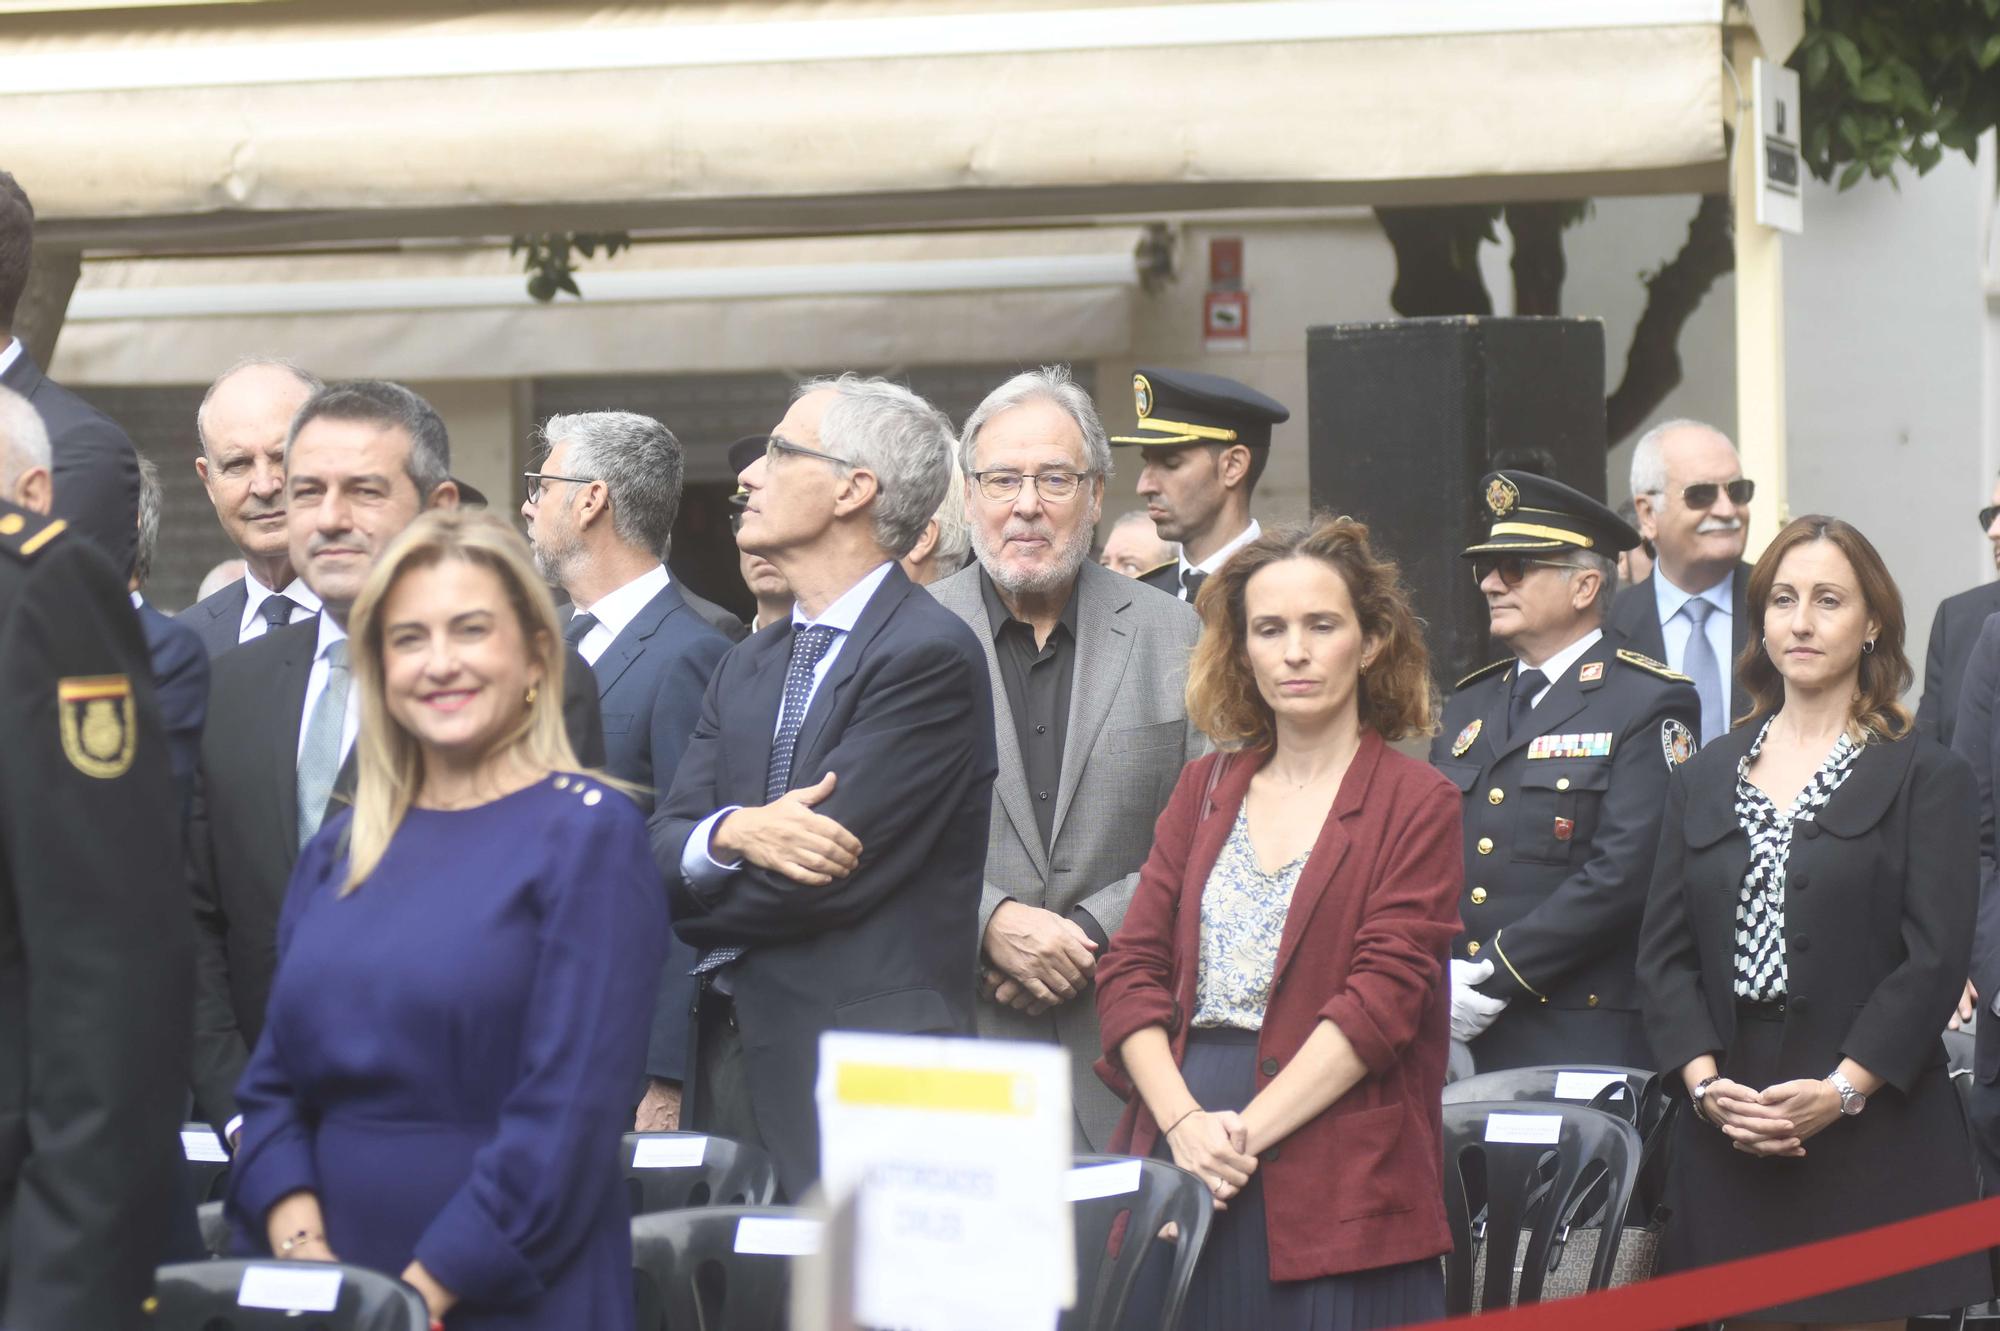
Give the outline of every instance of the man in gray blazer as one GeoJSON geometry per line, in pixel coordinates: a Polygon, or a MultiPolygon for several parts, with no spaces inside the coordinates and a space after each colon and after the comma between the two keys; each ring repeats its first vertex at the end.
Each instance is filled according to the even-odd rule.
{"type": "Polygon", "coordinates": [[[967,420],[959,450],[976,564],[931,587],[935,599],[966,621],[981,642],[992,680],[999,760],[980,915],[982,992],[976,1019],[981,1036],[1059,1042],[1071,1055],[1076,1139],[1079,1150],[1104,1150],[1122,1106],[1091,1070],[1100,1050],[1092,980],[1096,958],[1120,925],[1152,843],[1153,828],[1185,765],[1207,747],[1186,718],[1184,692],[1188,660],[1200,630],[1199,616],[1181,601],[1094,564],[1088,554],[1112,458],[1092,401],[1061,366],[1020,374],[993,391],[967,420]]]}

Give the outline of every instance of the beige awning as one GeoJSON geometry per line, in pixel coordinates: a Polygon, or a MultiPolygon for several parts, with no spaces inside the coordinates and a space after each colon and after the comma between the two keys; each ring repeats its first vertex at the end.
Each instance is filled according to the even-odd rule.
{"type": "Polygon", "coordinates": [[[1128,353],[1147,233],[1137,226],[780,240],[650,243],[587,265],[578,276],[587,298],[540,305],[526,296],[524,275],[503,246],[456,246],[376,253],[91,261],[71,301],[53,372],[75,384],[201,383],[246,353],[286,356],[330,377],[504,379],[571,374],[693,374],[821,365],[830,346],[860,364],[996,363],[1052,354],[1083,361],[1128,353]]]}
{"type": "Polygon", "coordinates": [[[518,4],[487,14],[428,17],[424,4],[359,8],[336,0],[0,18],[0,124],[8,127],[5,161],[35,198],[52,242],[141,249],[605,226],[747,232],[843,231],[1031,218],[1088,218],[1221,208],[1674,191],[1720,187],[1723,163],[1722,0],[1102,0],[1087,9],[1046,0],[825,0],[795,3],[518,4]]]}

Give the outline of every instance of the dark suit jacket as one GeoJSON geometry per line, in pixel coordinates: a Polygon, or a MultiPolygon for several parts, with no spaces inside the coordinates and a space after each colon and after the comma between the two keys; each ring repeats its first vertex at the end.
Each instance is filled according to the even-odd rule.
{"type": "Polygon", "coordinates": [[[247,598],[246,580],[239,578],[188,608],[178,618],[194,630],[211,658],[238,646],[242,618],[247,598]]]}
{"type": "Polygon", "coordinates": [[[713,886],[697,887],[679,873],[682,850],[698,822],[727,805],[760,806],[792,638],[790,622],[756,633],[726,655],[703,700],[702,714],[669,794],[650,820],[656,856],[666,866],[674,928],[697,949],[732,944],[750,949],[735,966],[735,1006],[758,1129],[773,1151],[785,1192],[797,1198],[819,1175],[819,1155],[814,1093],[819,1035],[828,1029],[971,1035],[982,872],[997,761],[992,700],[982,648],[968,627],[892,566],[845,641],[814,696],[795,746],[790,785],[809,786],[836,771],[838,788],[817,809],[849,829],[864,845],[859,867],[847,879],[812,888],[748,865],[713,886]]]}
{"type": "Polygon", "coordinates": [[[168,741],[174,776],[182,798],[182,809],[185,816],[193,788],[209,698],[210,666],[207,653],[195,630],[142,601],[137,611],[147,644],[155,689],[168,741]]]}
{"type": "Polygon", "coordinates": [[[1947,746],[1952,745],[1962,681],[1965,677],[1967,663],[1988,616],[2000,611],[2000,580],[1953,595],[1941,602],[1934,616],[1926,653],[1923,689],[1916,716],[1918,728],[1947,746]]]}
{"type": "MultiPolygon", "coordinates": [[[[670,582],[630,621],[593,666],[605,736],[607,772],[642,788],[635,795],[643,811],[652,813],[658,792],[669,788],[700,713],[702,697],[718,665],[732,643],[695,613],[677,582],[670,582]]],[[[646,1067],[649,1076],[680,1082],[686,1077],[689,1025],[697,984],[690,971],[699,958],[692,946],[674,939],[662,971],[646,1067]]]]}
{"type": "Polygon", "coordinates": [[[1979,996],[1974,1065],[1978,1080],[1989,1084],[2000,1078],[2000,1015],[1992,1006],[2000,996],[2000,853],[1996,853],[1996,822],[2000,816],[2000,680],[2000,616],[1985,621],[1965,662],[1952,731],[1952,749],[1969,762],[1975,778],[1979,817],[1980,900],[1968,976],[1979,996]]]}
{"type": "Polygon", "coordinates": [[[698,595],[675,575],[673,584],[679,588],[682,599],[696,615],[718,631],[732,644],[742,641],[750,635],[748,626],[727,609],[698,595]]]}
{"type": "Polygon", "coordinates": [[[124,431],[110,418],[49,379],[24,349],[0,377],[0,383],[27,398],[44,421],[50,438],[53,464],[53,516],[66,520],[70,529],[92,540],[120,574],[130,573],[136,551],[139,482],[137,453],[124,431]]]}
{"type": "MultiPolygon", "coordinates": [[[[1788,1001],[1782,1061],[1817,1076],[1848,1056],[1907,1095],[1921,1072],[1946,1060],[1940,1035],[1965,983],[1978,904],[1978,816],[1974,778],[1965,761],[1926,736],[1911,734],[1898,741],[1867,744],[1838,789],[1811,821],[1797,825],[1788,864],[1785,933],[1788,1001]]],[[[1737,896],[1750,862],[1750,844],[1734,812],[1737,769],[1759,730],[1745,724],[1711,744],[1671,778],[1638,959],[1638,974],[1648,1031],[1661,1069],[1676,1069],[1701,1053],[1726,1053],[1735,1035],[1734,958],[1737,896]]]]}
{"type": "MultiPolygon", "coordinates": [[[[298,851],[297,756],[306,692],[318,635],[317,617],[253,640],[214,659],[209,722],[204,732],[189,827],[192,888],[199,929],[194,1064],[191,1076],[198,1113],[219,1129],[236,1113],[234,1088],[261,1029],[274,967],[277,923],[298,851]]],[[[587,665],[571,651],[565,670],[564,712],[572,744],[584,766],[602,767],[604,748],[593,678],[587,665]]],[[[353,788],[355,761],[351,753],[328,805],[346,801],[353,788]]]]}
{"type": "MultiPolygon", "coordinates": [[[[1627,646],[1671,666],[1666,650],[1652,575],[1619,593],[1606,620],[1606,628],[1623,637],[1627,646]]],[[[1762,635],[1752,632],[1747,604],[1747,587],[1752,568],[1749,563],[1738,563],[1732,586],[1732,641],[1730,661],[1720,663],[1730,679],[1731,708],[1737,720],[1748,714],[1750,699],[1736,679],[1736,666],[1750,637],[1762,635]]]]}
{"type": "MultiPolygon", "coordinates": [[[[1368,1070],[1356,1086],[1262,1157],[1273,1279],[1296,1281],[1433,1256],[1451,1248],[1437,1163],[1442,1154],[1439,1108],[1449,1039],[1446,950],[1459,925],[1461,799],[1447,779],[1364,730],[1361,744],[1297,881],[1286,916],[1266,1016],[1258,1038],[1258,1090],[1279,1074],[1324,1019],[1338,1026],[1368,1070]]],[[[1097,999],[1105,1056],[1099,1073],[1130,1102],[1111,1149],[1150,1155],[1161,1130],[1125,1076],[1119,1047],[1147,1026],[1163,1027],[1180,1063],[1196,1005],[1202,931],[1201,897],[1262,759],[1244,754],[1207,756],[1189,764],[1158,824],[1156,840],[1123,924],[1097,968],[1097,999]],[[1210,799],[1203,797],[1217,763],[1224,764],[1210,799]]]]}

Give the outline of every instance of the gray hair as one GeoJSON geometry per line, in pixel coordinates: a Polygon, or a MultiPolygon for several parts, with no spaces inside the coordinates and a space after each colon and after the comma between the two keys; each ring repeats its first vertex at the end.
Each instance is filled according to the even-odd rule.
{"type": "Polygon", "coordinates": [[[38,412],[27,399],[10,389],[0,386],[0,484],[10,491],[24,473],[35,468],[52,469],[51,445],[46,426],[38,412]]]}
{"type": "Polygon", "coordinates": [[[310,396],[323,387],[322,381],[315,375],[287,359],[252,355],[240,358],[225,370],[208,387],[197,409],[196,416],[197,437],[205,455],[209,449],[204,423],[212,400],[224,383],[241,372],[255,368],[273,368],[289,373],[310,396]]]}
{"type": "Polygon", "coordinates": [[[1573,582],[1578,572],[1591,571],[1598,573],[1600,578],[1597,591],[1589,609],[1594,612],[1595,620],[1601,624],[1609,610],[1611,601],[1617,587],[1617,560],[1598,552],[1578,549],[1567,553],[1566,562],[1568,566],[1558,570],[1565,584],[1573,582]]]}
{"type": "Polygon", "coordinates": [[[163,493],[158,465],[143,453],[138,458],[139,480],[137,539],[132,572],[133,579],[142,587],[148,582],[158,546],[163,506],[163,493]]]}
{"type": "Polygon", "coordinates": [[[961,469],[968,475],[974,472],[977,435],[995,416],[1034,400],[1048,400],[1068,414],[1080,430],[1085,444],[1086,468],[1101,478],[1109,478],[1114,470],[1109,441],[1091,397],[1074,380],[1068,365],[1054,365],[1018,374],[991,391],[968,417],[962,432],[959,455],[961,469]]]}
{"type": "MultiPolygon", "coordinates": [[[[1118,516],[1107,530],[1107,534],[1129,527],[1145,524],[1150,532],[1157,536],[1156,526],[1147,509],[1141,508],[1128,511],[1118,516]]],[[[1172,543],[1163,541],[1162,544],[1172,545],[1172,543]]]]}
{"type": "Polygon", "coordinates": [[[950,458],[948,480],[945,494],[934,515],[938,525],[938,534],[932,557],[942,569],[954,572],[965,566],[971,547],[971,535],[966,513],[966,498],[962,472],[956,460],[950,458]]]}
{"type": "Polygon", "coordinates": [[[1683,430],[1698,430],[1728,441],[1728,436],[1715,426],[1689,418],[1677,418],[1658,424],[1644,433],[1635,444],[1630,467],[1630,490],[1633,495],[1663,496],[1667,487],[1667,475],[1663,452],[1663,440],[1669,434],[1683,430]]]}
{"type": "Polygon", "coordinates": [[[604,482],[609,490],[613,529],[621,540],[664,559],[683,493],[684,452],[676,436],[657,419],[617,410],[552,416],[541,428],[541,434],[550,449],[562,442],[571,448],[563,468],[568,474],[604,482]]]}
{"type": "Polygon", "coordinates": [[[288,429],[284,451],[289,469],[291,448],[304,427],[316,419],[342,420],[404,430],[412,442],[405,468],[421,499],[427,501],[433,492],[451,476],[448,432],[440,416],[424,398],[401,384],[383,380],[353,380],[323,385],[299,408],[288,429]]]}
{"type": "Polygon", "coordinates": [[[955,440],[949,418],[919,395],[889,380],[846,373],[834,378],[818,378],[801,383],[793,400],[826,390],[836,395],[820,423],[820,444],[824,451],[872,473],[879,483],[873,514],[877,543],[891,556],[900,559],[917,543],[950,484],[950,462],[955,440]]]}

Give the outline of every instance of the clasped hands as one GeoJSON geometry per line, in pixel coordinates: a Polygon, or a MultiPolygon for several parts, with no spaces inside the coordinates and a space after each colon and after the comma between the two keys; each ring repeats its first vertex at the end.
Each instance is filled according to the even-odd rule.
{"type": "Polygon", "coordinates": [[[1735,1150],[1753,1155],[1771,1157],[1804,1157],[1804,1142],[1840,1118],[1840,1095],[1826,1079],[1800,1079],[1778,1083],[1761,1091],[1725,1078],[1712,1082],[1704,1096],[1700,1112],[1729,1137],[1735,1150]]]}
{"type": "Polygon", "coordinates": [[[984,932],[982,948],[988,964],[982,967],[982,988],[986,999],[1035,1016],[1085,993],[1094,972],[1096,944],[1077,922],[1051,911],[1009,899],[995,909],[984,932]]]}
{"type": "Polygon", "coordinates": [[[1194,1109],[1172,1124],[1166,1135],[1176,1165],[1198,1176],[1210,1188],[1215,1211],[1227,1210],[1226,1201],[1240,1193],[1259,1164],[1257,1158],[1248,1152],[1248,1130],[1239,1112],[1194,1109]]]}
{"type": "Polygon", "coordinates": [[[718,861],[742,860],[807,886],[824,886],[855,871],[863,844],[837,821],[813,809],[831,795],[836,785],[836,773],[830,772],[814,786],[790,790],[768,805],[738,808],[716,823],[711,834],[711,852],[718,861]]]}

